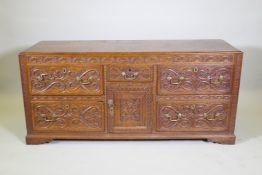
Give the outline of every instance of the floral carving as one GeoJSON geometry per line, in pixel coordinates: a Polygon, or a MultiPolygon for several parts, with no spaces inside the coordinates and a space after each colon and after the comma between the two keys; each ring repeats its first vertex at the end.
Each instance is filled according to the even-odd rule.
{"type": "Polygon", "coordinates": [[[98,68],[90,68],[90,69],[82,67],[59,67],[61,66],[54,67],[38,66],[30,67],[31,90],[33,94],[55,94],[59,95],[64,94],[88,94],[91,92],[97,94],[101,92],[101,83],[100,72],[98,68]]]}
{"type": "Polygon", "coordinates": [[[120,106],[120,120],[123,121],[131,120],[138,121],[140,120],[141,112],[141,100],[137,98],[138,99],[121,99],[120,104],[121,108],[120,106]]]}
{"type": "Polygon", "coordinates": [[[226,104],[178,104],[166,105],[162,104],[160,105],[159,106],[159,122],[160,128],[170,128],[173,130],[188,130],[186,131],[195,130],[199,130],[199,131],[208,129],[213,128],[224,129],[226,128],[226,124],[228,113],[228,108],[226,104]]]}
{"type": "Polygon", "coordinates": [[[160,67],[160,71],[159,75],[160,79],[160,92],[163,93],[171,93],[169,92],[176,93],[200,93],[198,92],[207,93],[213,92],[216,93],[221,93],[221,92],[225,93],[230,92],[231,88],[232,74],[232,66],[214,66],[210,65],[206,66],[198,65],[194,66],[190,66],[186,65],[187,66],[164,67],[160,67]]]}
{"type": "Polygon", "coordinates": [[[63,130],[103,130],[103,111],[102,104],[93,104],[77,103],[67,102],[47,103],[41,102],[43,103],[35,103],[33,106],[34,125],[36,129],[42,129],[63,130]]]}

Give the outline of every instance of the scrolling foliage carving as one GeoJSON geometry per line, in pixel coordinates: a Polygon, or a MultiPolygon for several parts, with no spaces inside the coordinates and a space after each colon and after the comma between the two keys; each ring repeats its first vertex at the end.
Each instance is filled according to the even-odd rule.
{"type": "Polygon", "coordinates": [[[56,66],[58,67],[35,66],[30,67],[30,72],[31,90],[33,94],[55,94],[59,95],[64,94],[88,94],[93,93],[97,94],[101,92],[101,73],[99,68],[71,67],[64,67],[56,66]]]}
{"type": "Polygon", "coordinates": [[[210,65],[206,66],[198,65],[194,66],[186,65],[185,66],[167,67],[160,67],[160,71],[159,75],[160,79],[160,92],[165,93],[195,93],[203,92],[208,93],[212,92],[217,93],[222,93],[220,92],[226,93],[230,92],[231,88],[232,74],[232,66],[218,66],[210,65]]]}
{"type": "Polygon", "coordinates": [[[92,104],[81,103],[63,102],[54,102],[50,103],[46,102],[34,102],[33,107],[34,125],[36,129],[61,130],[103,130],[103,108],[102,103],[92,104]]]}
{"type": "Polygon", "coordinates": [[[228,108],[227,104],[204,104],[206,103],[201,104],[197,103],[198,104],[190,103],[191,104],[185,103],[180,103],[171,105],[161,104],[159,106],[159,124],[160,128],[168,128],[174,130],[184,130],[184,129],[188,131],[193,130],[203,130],[212,128],[221,129],[226,128],[227,116],[229,115],[228,108]]]}

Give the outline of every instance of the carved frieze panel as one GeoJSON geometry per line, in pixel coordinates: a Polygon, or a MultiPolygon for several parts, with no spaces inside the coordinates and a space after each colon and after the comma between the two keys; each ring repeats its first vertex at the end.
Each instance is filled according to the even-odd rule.
{"type": "Polygon", "coordinates": [[[117,63],[165,63],[194,62],[207,63],[213,62],[220,63],[232,64],[234,60],[233,58],[233,54],[224,54],[226,53],[221,54],[217,53],[218,54],[212,53],[213,54],[203,53],[177,54],[173,54],[169,53],[169,54],[126,54],[97,55],[86,55],[72,56],[66,55],[68,56],[60,55],[28,55],[27,57],[29,64],[42,64],[73,63],[100,63],[104,64],[117,63]]]}

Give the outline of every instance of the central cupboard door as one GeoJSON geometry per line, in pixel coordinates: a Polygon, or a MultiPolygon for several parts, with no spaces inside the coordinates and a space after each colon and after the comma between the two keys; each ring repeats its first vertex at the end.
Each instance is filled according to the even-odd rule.
{"type": "Polygon", "coordinates": [[[143,133],[151,131],[151,114],[153,109],[152,106],[152,88],[144,84],[124,83],[126,84],[110,84],[108,88],[107,99],[107,108],[108,112],[107,112],[109,119],[109,131],[115,133],[128,133],[132,132],[137,133],[143,133]]]}

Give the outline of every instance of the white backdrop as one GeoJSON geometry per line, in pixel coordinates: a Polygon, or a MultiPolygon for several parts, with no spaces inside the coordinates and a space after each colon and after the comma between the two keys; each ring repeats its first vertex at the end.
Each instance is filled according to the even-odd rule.
{"type": "Polygon", "coordinates": [[[0,0],[0,174],[32,174],[36,172],[43,174],[81,174],[85,173],[96,174],[133,174],[141,172],[141,174],[225,174],[261,174],[262,151],[261,153],[262,141],[261,116],[262,92],[262,4],[262,0],[0,0]],[[21,51],[41,40],[105,40],[110,39],[114,40],[159,39],[212,39],[215,38],[224,39],[244,52],[244,59],[241,83],[240,97],[236,129],[237,139],[237,144],[233,146],[215,145],[211,143],[193,142],[65,142],[35,146],[28,146],[24,145],[25,128],[19,71],[17,54],[21,51]]]}
{"type": "Polygon", "coordinates": [[[245,59],[243,68],[242,89],[262,88],[262,70],[260,68],[262,53],[262,0],[166,0],[18,0],[0,0],[0,63],[1,73],[0,78],[1,80],[0,91],[12,91],[20,89],[18,69],[17,64],[17,53],[22,50],[41,40],[66,40],[111,39],[115,40],[132,39],[199,39],[220,38],[225,40],[245,52],[245,59]],[[10,80],[13,83],[3,83],[10,80]]]}

